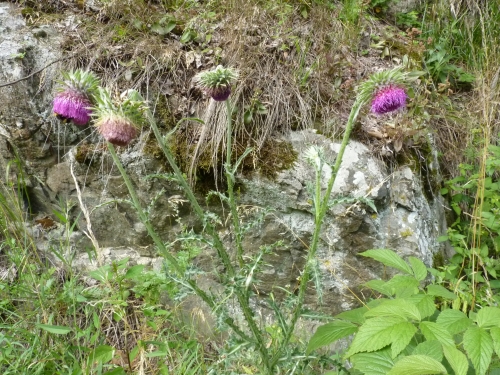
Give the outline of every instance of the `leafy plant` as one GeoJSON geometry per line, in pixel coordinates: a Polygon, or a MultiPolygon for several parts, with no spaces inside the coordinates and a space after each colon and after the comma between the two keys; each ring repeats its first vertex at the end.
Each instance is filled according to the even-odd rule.
{"type": "Polygon", "coordinates": [[[352,362],[354,369],[366,375],[380,375],[447,374],[466,375],[472,367],[478,375],[486,374],[492,367],[492,358],[497,362],[500,351],[500,307],[483,307],[467,314],[458,309],[449,307],[458,298],[456,294],[440,285],[432,283],[425,285],[428,274],[426,266],[418,259],[412,256],[405,262],[396,252],[386,249],[364,251],[361,255],[374,259],[401,272],[388,281],[372,280],[365,285],[382,295],[362,307],[338,314],[334,321],[318,328],[309,343],[307,353],[353,335],[354,338],[343,358],[352,362]]]}

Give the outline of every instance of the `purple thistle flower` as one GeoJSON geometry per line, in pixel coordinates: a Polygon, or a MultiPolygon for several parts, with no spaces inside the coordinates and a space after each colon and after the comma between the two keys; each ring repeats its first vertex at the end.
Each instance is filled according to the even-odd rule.
{"type": "Polygon", "coordinates": [[[90,108],[92,104],[91,103],[87,96],[76,90],[66,90],[56,95],[54,99],[53,104],[53,112],[59,117],[70,120],[76,125],[82,126],[88,123],[90,119],[91,112],[90,108]]]}
{"type": "Polygon", "coordinates": [[[115,145],[120,146],[125,146],[129,144],[137,135],[138,131],[136,126],[132,122],[125,118],[120,116],[104,116],[96,125],[100,134],[109,142],[115,145]]]}
{"type": "Polygon", "coordinates": [[[231,93],[231,88],[228,86],[224,86],[226,87],[221,87],[213,89],[207,89],[207,93],[211,96],[213,100],[218,101],[226,101],[230,95],[231,93]]]}
{"type": "Polygon", "coordinates": [[[407,98],[408,97],[404,89],[397,86],[390,85],[382,88],[377,91],[372,101],[371,108],[371,112],[378,114],[383,114],[391,112],[399,109],[405,107],[407,98]]]}

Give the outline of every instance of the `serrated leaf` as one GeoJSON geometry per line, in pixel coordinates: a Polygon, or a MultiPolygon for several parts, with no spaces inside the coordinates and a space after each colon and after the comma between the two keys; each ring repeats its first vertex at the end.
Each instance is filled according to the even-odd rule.
{"type": "Polygon", "coordinates": [[[363,284],[363,285],[380,293],[387,296],[392,296],[395,292],[391,289],[386,287],[386,282],[382,280],[371,280],[363,284]]]}
{"type": "Polygon", "coordinates": [[[363,306],[363,307],[358,308],[350,310],[348,310],[336,315],[335,318],[340,319],[346,320],[351,322],[361,324],[365,321],[364,314],[370,310],[368,308],[363,306]]]}
{"type": "Polygon", "coordinates": [[[454,341],[449,331],[444,327],[438,324],[433,322],[424,321],[420,323],[420,329],[422,333],[427,340],[436,340],[440,342],[444,345],[448,345],[451,346],[455,345],[454,341]]]}
{"type": "Polygon", "coordinates": [[[492,327],[490,331],[490,334],[493,340],[493,344],[496,355],[500,357],[500,328],[496,327],[492,327]]]}
{"type": "Polygon", "coordinates": [[[413,324],[409,322],[403,322],[394,326],[394,332],[393,341],[391,347],[392,353],[392,358],[396,358],[408,345],[416,332],[417,332],[417,328],[413,324]]]}
{"type": "Polygon", "coordinates": [[[469,365],[468,361],[464,353],[460,351],[454,346],[447,346],[443,346],[443,351],[446,358],[456,375],[466,375],[468,371],[469,365]]]}
{"type": "Polygon", "coordinates": [[[348,357],[357,353],[365,351],[370,352],[378,350],[392,343],[395,339],[395,335],[398,334],[397,329],[400,328],[399,323],[407,323],[403,318],[397,317],[376,317],[367,320],[359,329],[353,341],[347,354],[348,357]]]}
{"type": "Polygon", "coordinates": [[[500,327],[500,309],[496,307],[482,307],[478,312],[476,318],[476,322],[479,327],[487,328],[492,327],[500,327]]]}
{"type": "Polygon", "coordinates": [[[432,284],[427,287],[427,293],[430,295],[437,296],[452,300],[456,299],[457,297],[456,295],[440,285],[436,285],[432,284]]]}
{"type": "Polygon", "coordinates": [[[433,315],[436,309],[434,302],[434,298],[432,296],[421,294],[417,294],[412,296],[404,298],[408,301],[412,303],[416,306],[420,313],[422,319],[433,315]]]}
{"type": "Polygon", "coordinates": [[[443,354],[442,345],[439,341],[435,340],[428,340],[430,341],[425,341],[417,345],[413,351],[411,355],[426,355],[431,357],[440,362],[441,362],[443,358],[443,354]]]}
{"type": "Polygon", "coordinates": [[[411,269],[405,261],[398,255],[394,251],[386,249],[375,249],[362,252],[361,255],[374,259],[389,267],[395,268],[409,275],[413,274],[411,269]]]}
{"type": "Polygon", "coordinates": [[[320,347],[331,344],[341,338],[346,337],[354,333],[358,330],[358,326],[346,321],[338,320],[318,327],[316,331],[309,342],[306,352],[307,354],[314,350],[320,347]]]}
{"type": "Polygon", "coordinates": [[[446,309],[439,314],[436,321],[439,325],[447,329],[452,335],[460,333],[464,331],[472,324],[473,324],[472,320],[468,318],[466,314],[458,310],[450,309],[446,309]]]}
{"type": "Polygon", "coordinates": [[[113,358],[115,350],[114,348],[108,345],[102,345],[95,348],[95,349],[92,356],[94,362],[99,362],[106,363],[110,361],[113,358]]]}
{"type": "Polygon", "coordinates": [[[388,373],[388,375],[417,375],[440,374],[447,374],[447,372],[443,365],[430,356],[422,355],[412,355],[403,358],[396,363],[393,367],[388,373]]]}
{"type": "Polygon", "coordinates": [[[63,335],[68,333],[72,331],[72,329],[68,327],[62,326],[51,325],[41,324],[37,324],[37,328],[38,327],[48,332],[55,334],[63,335]]]}
{"type": "Polygon", "coordinates": [[[402,275],[397,275],[393,277],[393,278],[386,282],[385,287],[391,290],[396,296],[401,298],[405,297],[405,298],[418,293],[419,282],[414,276],[402,275]]]}
{"type": "Polygon", "coordinates": [[[489,333],[483,328],[475,326],[470,326],[465,332],[463,336],[463,346],[476,371],[477,375],[484,375],[488,369],[491,359],[493,351],[493,341],[489,333]]]}
{"type": "Polygon", "coordinates": [[[419,259],[415,257],[409,257],[408,259],[413,271],[413,273],[415,277],[418,281],[423,281],[427,276],[427,268],[423,262],[419,259]]]}
{"type": "Polygon", "coordinates": [[[419,311],[415,305],[405,300],[401,299],[397,299],[393,300],[388,300],[384,302],[378,306],[368,311],[365,315],[365,317],[386,316],[399,316],[406,319],[412,319],[420,321],[421,320],[421,316],[419,311]]]}
{"type": "Polygon", "coordinates": [[[389,351],[390,350],[387,349],[369,353],[359,353],[352,356],[350,360],[353,364],[354,368],[361,371],[366,375],[386,375],[389,370],[393,367],[394,363],[389,351]]]}
{"type": "Polygon", "coordinates": [[[126,279],[131,279],[141,274],[145,266],[143,265],[138,264],[131,267],[126,273],[124,277],[126,279]]]}

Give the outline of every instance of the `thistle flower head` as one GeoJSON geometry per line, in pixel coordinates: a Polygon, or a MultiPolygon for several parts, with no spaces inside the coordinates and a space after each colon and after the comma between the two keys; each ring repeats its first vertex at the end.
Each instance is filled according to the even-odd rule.
{"type": "Polygon", "coordinates": [[[99,84],[99,80],[93,73],[88,71],[77,70],[63,73],[63,80],[59,82],[60,86],[58,90],[59,92],[54,99],[53,104],[53,112],[60,118],[69,120],[78,125],[84,125],[88,123],[90,119],[91,111],[90,107],[92,106],[91,99],[96,92],[99,84]]]}
{"type": "Polygon", "coordinates": [[[215,101],[226,101],[231,92],[231,85],[238,77],[237,71],[231,68],[225,68],[220,65],[218,65],[215,69],[208,71],[201,72],[195,76],[198,86],[205,90],[215,101]]]}
{"type": "Polygon", "coordinates": [[[407,95],[404,89],[400,87],[392,85],[387,86],[383,87],[376,92],[373,98],[371,106],[371,112],[378,114],[383,114],[398,110],[399,109],[405,107],[407,98],[407,95]]]}
{"type": "Polygon", "coordinates": [[[94,108],[97,121],[95,125],[102,136],[109,142],[118,146],[126,146],[137,136],[140,128],[144,122],[144,113],[147,109],[145,102],[138,92],[134,90],[129,90],[123,93],[120,97],[113,100],[109,91],[99,86],[98,94],[96,97],[97,107],[94,108]]]}
{"type": "Polygon", "coordinates": [[[377,114],[385,114],[402,108],[406,105],[406,101],[408,97],[405,90],[405,85],[409,82],[418,78],[418,74],[407,73],[403,73],[400,68],[397,68],[389,70],[375,73],[366,81],[361,84],[358,88],[357,101],[363,104],[368,103],[371,99],[371,111],[377,114]]]}

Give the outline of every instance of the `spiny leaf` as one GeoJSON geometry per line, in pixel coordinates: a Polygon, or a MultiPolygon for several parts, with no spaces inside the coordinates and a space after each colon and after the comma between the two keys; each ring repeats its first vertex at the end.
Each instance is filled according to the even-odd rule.
{"type": "Polygon", "coordinates": [[[488,369],[491,359],[493,351],[493,341],[489,333],[483,328],[475,326],[470,326],[465,332],[463,338],[463,345],[478,375],[484,375],[488,369]]]}
{"type": "Polygon", "coordinates": [[[402,330],[411,328],[403,326],[400,326],[400,323],[406,323],[412,326],[411,323],[406,322],[406,320],[400,317],[377,317],[375,318],[369,319],[360,327],[358,332],[355,337],[347,354],[347,357],[351,356],[359,352],[365,351],[370,352],[378,350],[392,343],[395,339],[396,335],[400,335],[402,330]]]}
{"type": "Polygon", "coordinates": [[[420,330],[427,340],[436,340],[440,342],[444,345],[448,345],[451,346],[455,345],[454,341],[451,335],[448,330],[444,327],[438,324],[433,322],[424,321],[420,323],[420,330]]]}
{"type": "Polygon", "coordinates": [[[426,355],[431,357],[440,362],[441,362],[443,358],[443,354],[442,345],[439,341],[435,340],[429,340],[421,343],[416,346],[412,353],[414,355],[426,355]]]}
{"type": "Polygon", "coordinates": [[[430,295],[437,296],[452,300],[456,299],[457,297],[456,295],[440,285],[439,285],[432,284],[427,287],[427,293],[430,295]]]}
{"type": "Polygon", "coordinates": [[[464,313],[458,310],[451,309],[447,309],[442,311],[437,318],[436,322],[440,325],[444,327],[453,335],[462,332],[466,329],[472,324],[473,324],[472,320],[467,317],[464,313]]]}
{"type": "Polygon", "coordinates": [[[386,375],[391,368],[393,367],[394,363],[391,357],[390,352],[388,349],[378,351],[369,353],[359,353],[352,356],[350,360],[351,360],[353,364],[355,369],[362,371],[366,375],[386,375]]]}
{"type": "Polygon", "coordinates": [[[422,355],[412,355],[403,358],[395,364],[393,368],[388,372],[388,375],[417,375],[440,374],[447,374],[447,372],[443,365],[430,356],[422,355]]]}
{"type": "Polygon", "coordinates": [[[411,265],[415,278],[419,281],[423,281],[427,276],[427,268],[423,262],[419,259],[415,257],[409,257],[408,259],[411,265]]]}
{"type": "Polygon", "coordinates": [[[466,375],[468,371],[469,365],[468,361],[465,355],[454,346],[450,346],[444,345],[443,347],[443,351],[446,358],[456,375],[466,375]]]}
{"type": "Polygon", "coordinates": [[[478,311],[476,318],[477,325],[484,328],[495,327],[500,327],[500,309],[496,307],[484,307],[478,311]]]}
{"type": "Polygon", "coordinates": [[[405,300],[401,299],[397,299],[393,300],[388,300],[384,302],[378,306],[372,309],[365,314],[365,317],[384,316],[398,316],[407,319],[421,320],[421,316],[419,311],[415,305],[405,300]]]}
{"type": "Polygon", "coordinates": [[[318,327],[315,333],[312,337],[309,343],[307,348],[306,353],[309,353],[314,350],[322,346],[328,345],[336,341],[341,338],[346,337],[354,333],[358,330],[358,326],[355,325],[349,322],[339,320],[331,323],[326,324],[322,326],[318,327]]]}
{"type": "Polygon", "coordinates": [[[386,249],[374,249],[370,250],[361,253],[361,255],[374,259],[389,267],[395,268],[409,275],[414,275],[411,269],[405,261],[398,255],[394,251],[386,249]]]}

